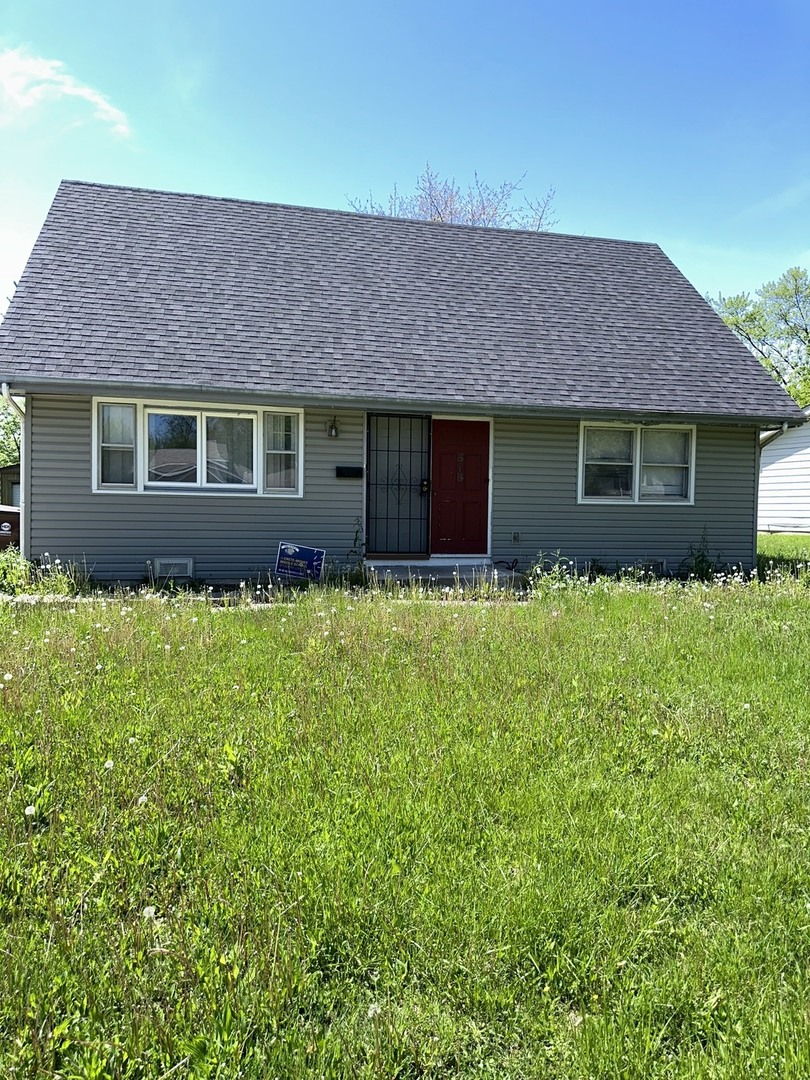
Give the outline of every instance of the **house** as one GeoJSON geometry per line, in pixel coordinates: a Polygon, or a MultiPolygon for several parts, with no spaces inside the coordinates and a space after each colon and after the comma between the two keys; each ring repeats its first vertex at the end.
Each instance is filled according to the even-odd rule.
{"type": "Polygon", "coordinates": [[[0,467],[0,505],[4,505],[20,507],[20,468],[19,464],[15,464],[0,467]]]}
{"type": "MultiPolygon", "coordinates": [[[[758,513],[758,530],[768,532],[810,532],[810,424],[796,428],[789,428],[765,434],[761,441],[758,513]]],[[[810,418],[810,407],[803,409],[805,417],[810,418]]]]}
{"type": "Polygon", "coordinates": [[[611,567],[643,560],[675,571],[705,533],[713,553],[748,567],[754,560],[760,429],[804,422],[802,412],[735,338],[656,244],[434,224],[334,211],[71,182],[61,184],[0,331],[0,381],[8,394],[24,395],[22,545],[31,558],[46,552],[84,563],[97,579],[142,581],[155,566],[190,570],[198,579],[228,580],[268,571],[280,541],[323,548],[338,565],[360,551],[379,566],[529,566],[542,551],[611,567]]]}

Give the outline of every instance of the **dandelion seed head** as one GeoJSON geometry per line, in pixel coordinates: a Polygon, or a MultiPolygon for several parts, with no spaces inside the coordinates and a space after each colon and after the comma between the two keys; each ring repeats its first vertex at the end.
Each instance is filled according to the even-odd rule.
{"type": "Polygon", "coordinates": [[[148,802],[148,798],[146,794],[142,794],[137,801],[138,806],[143,806],[148,802]]]}
{"type": "Polygon", "coordinates": [[[109,759],[105,762],[104,766],[105,770],[110,770],[114,767],[114,763],[113,760],[109,759]]]}
{"type": "Polygon", "coordinates": [[[146,920],[154,920],[156,915],[156,909],[153,905],[148,905],[143,908],[142,917],[146,920]]]}
{"type": "Polygon", "coordinates": [[[36,809],[34,805],[29,805],[25,807],[24,813],[26,817],[33,817],[36,813],[36,809]]]}

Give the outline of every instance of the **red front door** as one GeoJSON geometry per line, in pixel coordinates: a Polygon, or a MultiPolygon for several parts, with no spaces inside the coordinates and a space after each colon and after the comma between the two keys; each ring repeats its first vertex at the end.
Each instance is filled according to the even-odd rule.
{"type": "Polygon", "coordinates": [[[432,422],[431,554],[480,555],[487,553],[489,447],[489,423],[478,421],[436,420],[432,422]]]}

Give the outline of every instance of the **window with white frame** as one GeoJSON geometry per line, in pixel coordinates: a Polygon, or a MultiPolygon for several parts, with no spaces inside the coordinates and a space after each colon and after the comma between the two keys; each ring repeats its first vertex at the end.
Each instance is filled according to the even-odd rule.
{"type": "Polygon", "coordinates": [[[135,423],[136,407],[130,404],[105,403],[100,406],[98,427],[100,451],[99,458],[99,482],[106,486],[132,486],[135,482],[135,423]]]}
{"type": "Polygon", "coordinates": [[[247,411],[215,406],[172,406],[149,402],[96,401],[94,413],[95,490],[177,491],[200,490],[295,496],[301,494],[301,412],[266,409],[247,411]]]}
{"type": "Polygon", "coordinates": [[[274,490],[294,489],[297,485],[298,415],[287,413],[265,413],[264,420],[265,474],[264,483],[266,488],[274,490]]]}
{"type": "Polygon", "coordinates": [[[579,501],[660,502],[692,503],[693,499],[694,467],[694,428],[689,426],[601,424],[582,424],[580,434],[580,468],[579,501]]]}

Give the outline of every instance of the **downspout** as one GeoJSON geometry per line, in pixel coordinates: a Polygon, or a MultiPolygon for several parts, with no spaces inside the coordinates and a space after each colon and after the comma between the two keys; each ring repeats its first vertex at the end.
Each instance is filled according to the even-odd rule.
{"type": "Polygon", "coordinates": [[[25,412],[18,404],[11,395],[8,383],[4,382],[3,381],[1,389],[3,398],[9,406],[18,416],[22,424],[25,419],[25,412]]]}
{"type": "Polygon", "coordinates": [[[26,413],[14,399],[11,395],[8,383],[2,382],[0,389],[3,399],[20,420],[21,430],[20,449],[21,455],[20,472],[20,550],[24,556],[28,557],[27,487],[28,487],[26,475],[27,461],[27,441],[28,429],[25,423],[26,413]]]}

